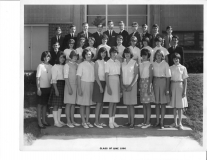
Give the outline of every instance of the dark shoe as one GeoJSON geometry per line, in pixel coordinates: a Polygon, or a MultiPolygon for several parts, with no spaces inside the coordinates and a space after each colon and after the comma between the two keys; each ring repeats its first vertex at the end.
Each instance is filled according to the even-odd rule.
{"type": "Polygon", "coordinates": [[[160,123],[156,124],[153,126],[155,128],[160,126],[160,123]]]}
{"type": "Polygon", "coordinates": [[[51,126],[51,125],[47,123],[43,123],[43,125],[47,127],[50,126],[51,126]]]}
{"type": "Polygon", "coordinates": [[[160,124],[160,129],[164,129],[164,128],[163,124],[160,124]]]}
{"type": "Polygon", "coordinates": [[[128,127],[131,129],[134,129],[134,124],[132,124],[128,127]]]}
{"type": "Polygon", "coordinates": [[[122,126],[127,127],[128,127],[132,124],[129,123],[127,123],[122,126]]]}
{"type": "Polygon", "coordinates": [[[41,125],[38,124],[38,127],[41,129],[45,129],[46,128],[43,124],[41,125]]]}

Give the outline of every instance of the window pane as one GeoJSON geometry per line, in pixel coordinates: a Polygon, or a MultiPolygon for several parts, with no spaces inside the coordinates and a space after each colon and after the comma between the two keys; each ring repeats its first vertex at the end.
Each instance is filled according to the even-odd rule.
{"type": "Polygon", "coordinates": [[[128,5],[128,9],[129,15],[147,15],[147,6],[145,5],[128,5]]]}
{"type": "Polygon", "coordinates": [[[104,5],[88,5],[87,8],[87,15],[105,15],[106,13],[106,6],[104,5]]]}
{"type": "Polygon", "coordinates": [[[105,16],[88,16],[87,19],[87,21],[89,25],[89,27],[92,26],[96,26],[100,23],[104,24],[102,25],[105,26],[105,16]]]}
{"type": "Polygon", "coordinates": [[[121,21],[123,21],[126,25],[126,16],[108,16],[108,20],[112,20],[114,22],[114,26],[118,26],[118,22],[121,21]]]}
{"type": "Polygon", "coordinates": [[[108,5],[108,15],[126,15],[126,5],[108,5]]]}
{"type": "Polygon", "coordinates": [[[147,17],[145,16],[129,16],[128,20],[129,18],[129,21],[128,25],[131,26],[132,22],[138,22],[139,26],[141,26],[143,24],[147,23],[147,17]]]}

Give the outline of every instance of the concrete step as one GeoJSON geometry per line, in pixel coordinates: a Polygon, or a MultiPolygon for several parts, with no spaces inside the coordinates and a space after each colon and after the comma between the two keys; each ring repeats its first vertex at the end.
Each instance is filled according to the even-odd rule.
{"type": "MultiPolygon", "coordinates": [[[[116,113],[117,114],[127,114],[127,106],[123,105],[124,106],[117,106],[116,113]]],[[[143,106],[141,105],[136,106],[134,107],[135,109],[135,114],[143,114],[143,106]]],[[[166,115],[172,115],[173,113],[173,108],[169,106],[166,106],[166,115]]],[[[103,106],[102,114],[108,114],[108,107],[110,106],[105,106],[107,105],[103,106]]],[[[91,114],[95,114],[95,112],[96,106],[91,106],[90,108],[90,112],[91,114]]],[[[156,114],[155,105],[151,105],[151,114],[156,114]]],[[[75,114],[80,114],[80,108],[81,107],[77,106],[75,108],[75,114]]],[[[63,107],[62,110],[62,114],[65,114],[65,107],[63,107]]],[[[52,112],[53,108],[51,106],[49,113],[52,114],[52,112]]]]}
{"type": "Polygon", "coordinates": [[[108,126],[103,128],[104,129],[94,128],[96,127],[92,128],[86,129],[82,127],[83,126],[73,128],[69,128],[66,126],[60,128],[52,126],[51,126],[41,130],[42,134],[53,135],[59,135],[76,136],[77,138],[82,137],[92,138],[95,136],[97,136],[101,138],[120,137],[136,137],[159,136],[190,136],[192,131],[190,128],[186,127],[184,127],[184,130],[179,130],[175,128],[167,128],[161,129],[150,127],[146,129],[142,129],[139,127],[135,127],[135,129],[130,129],[126,127],[121,127],[113,129],[110,129],[108,126]]]}

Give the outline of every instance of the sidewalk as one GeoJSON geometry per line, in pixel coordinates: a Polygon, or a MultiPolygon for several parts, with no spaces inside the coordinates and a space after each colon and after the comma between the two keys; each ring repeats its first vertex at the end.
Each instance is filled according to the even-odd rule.
{"type": "Polygon", "coordinates": [[[49,136],[44,136],[34,142],[33,145],[24,147],[23,150],[37,150],[41,151],[48,150],[77,151],[152,151],[189,151],[202,151],[206,150],[201,146],[200,147],[199,143],[190,137],[157,137],[149,136],[145,137],[127,138],[118,137],[114,136],[115,137],[109,138],[105,137],[101,138],[97,136],[92,137],[88,138],[81,136],[66,136],[62,135],[56,136],[51,136],[47,135],[49,136]]]}

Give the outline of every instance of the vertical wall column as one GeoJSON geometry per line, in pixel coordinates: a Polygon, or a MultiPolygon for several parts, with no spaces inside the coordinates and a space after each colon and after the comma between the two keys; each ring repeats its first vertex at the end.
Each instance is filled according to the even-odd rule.
{"type": "Polygon", "coordinates": [[[153,24],[158,24],[160,28],[159,29],[160,34],[162,30],[161,25],[161,17],[160,12],[161,14],[161,9],[160,5],[152,5],[150,6],[150,10],[151,14],[150,12],[151,19],[150,17],[151,24],[150,28],[151,28],[153,24]]]}
{"type": "Polygon", "coordinates": [[[77,29],[76,33],[80,32],[81,30],[82,32],[82,24],[85,20],[85,9],[84,7],[86,6],[82,5],[74,5],[73,12],[74,10],[73,14],[73,18],[72,20],[74,25],[76,25],[76,31],[77,29]]]}

